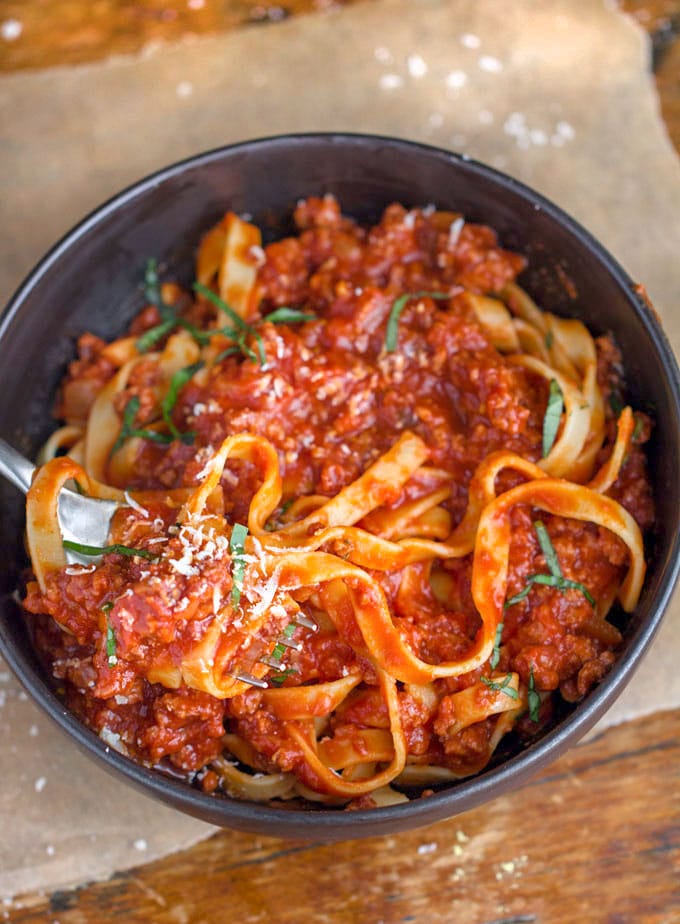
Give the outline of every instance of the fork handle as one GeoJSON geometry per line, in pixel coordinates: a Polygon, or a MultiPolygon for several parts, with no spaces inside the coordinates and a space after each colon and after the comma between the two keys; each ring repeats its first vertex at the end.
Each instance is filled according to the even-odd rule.
{"type": "Polygon", "coordinates": [[[0,438],[0,474],[6,478],[25,494],[27,493],[31,485],[34,469],[34,465],[30,462],[7,443],[4,439],[0,438]]]}

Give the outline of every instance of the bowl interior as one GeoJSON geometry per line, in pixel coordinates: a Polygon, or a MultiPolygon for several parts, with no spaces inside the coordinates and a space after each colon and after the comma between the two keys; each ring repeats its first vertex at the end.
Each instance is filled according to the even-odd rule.
{"type": "Polygon", "coordinates": [[[299,197],[333,192],[345,212],[362,221],[377,220],[384,207],[395,200],[407,206],[427,204],[462,212],[468,220],[492,225],[504,246],[525,253],[531,264],[520,281],[543,308],[582,319],[595,334],[612,332],[623,353],[631,403],[652,413],[657,422],[650,453],[659,517],[651,545],[648,577],[638,609],[628,624],[618,666],[572,715],[568,715],[541,741],[503,763],[432,797],[385,809],[342,814],[327,810],[285,811],[206,796],[175,780],[169,780],[104,750],[101,741],[67,714],[54,697],[34,657],[16,604],[9,597],[26,562],[22,541],[23,500],[13,488],[0,481],[0,547],[5,551],[0,578],[0,642],[11,665],[41,705],[87,750],[146,791],[211,822],[269,834],[332,838],[384,833],[434,821],[477,804],[532,773],[589,728],[621,690],[652,637],[676,577],[678,553],[680,408],[677,365],[655,318],[621,268],[581,228],[552,205],[518,183],[466,158],[396,140],[363,136],[323,135],[289,137],[248,143],[199,156],[141,182],[99,209],[52,250],[20,289],[0,322],[0,434],[30,458],[55,425],[50,414],[57,385],[74,353],[75,338],[86,329],[108,339],[118,335],[143,304],[141,282],[145,261],[153,255],[183,282],[191,281],[196,245],[202,233],[228,209],[251,215],[270,241],[291,229],[291,213],[299,197]]]}

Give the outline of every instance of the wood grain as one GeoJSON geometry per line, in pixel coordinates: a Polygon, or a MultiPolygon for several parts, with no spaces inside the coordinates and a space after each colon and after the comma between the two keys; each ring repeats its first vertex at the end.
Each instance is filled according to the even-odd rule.
{"type": "MultiPolygon", "coordinates": [[[[0,38],[0,73],[82,63],[101,59],[111,55],[135,53],[152,43],[176,42],[200,35],[213,35],[263,22],[274,22],[296,15],[348,5],[358,0],[203,0],[63,0],[0,0],[0,23],[13,22],[10,40],[0,38]]],[[[620,0],[620,7],[634,17],[652,38],[655,77],[659,91],[662,113],[675,148],[680,152],[680,0],[620,0]]]]}
{"type": "MultiPolygon", "coordinates": [[[[415,832],[330,846],[269,839],[225,831],[189,850],[94,885],[48,895],[27,896],[11,905],[0,906],[0,920],[16,924],[208,924],[226,922],[245,924],[533,924],[679,924],[680,913],[680,710],[625,724],[573,750],[517,792],[457,818],[415,832]]],[[[0,24],[13,19],[22,27],[18,38],[0,41],[0,72],[94,61],[112,54],[136,52],[151,41],[173,41],[344,4],[349,0],[287,0],[276,5],[250,0],[92,0],[0,0],[0,24]]],[[[663,116],[671,138],[680,151],[680,0],[622,0],[622,6],[652,35],[655,73],[663,116]]]]}
{"type": "Polygon", "coordinates": [[[26,907],[6,907],[5,919],[13,924],[119,922],[134,924],[203,924],[209,922],[316,924],[552,924],[669,924],[680,921],[680,709],[609,729],[597,739],[578,746],[517,792],[444,823],[400,835],[332,845],[281,841],[225,831],[187,851],[95,885],[26,900],[26,907]]]}

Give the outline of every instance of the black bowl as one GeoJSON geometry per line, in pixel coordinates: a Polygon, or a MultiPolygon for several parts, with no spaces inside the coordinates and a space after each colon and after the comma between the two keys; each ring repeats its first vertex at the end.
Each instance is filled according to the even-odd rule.
{"type": "Polygon", "coordinates": [[[530,267],[520,281],[545,309],[582,319],[594,333],[612,332],[623,354],[632,405],[649,411],[657,421],[651,448],[651,463],[659,517],[649,548],[649,569],[641,599],[624,632],[624,642],[614,668],[583,702],[568,710],[548,733],[526,749],[507,753],[478,776],[450,786],[432,796],[391,807],[345,813],[330,809],[287,810],[207,795],[178,780],[140,766],[113,751],[62,707],[34,654],[17,604],[10,596],[26,561],[23,546],[23,500],[9,484],[0,484],[0,546],[4,554],[0,584],[0,649],[31,696],[79,746],[119,777],[171,805],[211,823],[262,834],[331,840],[389,833],[422,825],[453,815],[510,790],[560,754],[598,720],[628,682],[657,630],[678,572],[680,502],[676,460],[680,457],[680,375],[673,355],[655,315],[621,267],[588,233],[558,208],[518,182],[465,157],[396,139],[344,134],[282,136],[235,145],[194,157],[139,182],[102,206],[65,237],[36,267],[11,301],[0,323],[0,435],[31,457],[54,426],[48,410],[79,333],[88,329],[108,339],[117,336],[143,303],[139,285],[146,257],[154,255],[184,281],[190,282],[198,237],[228,209],[250,214],[269,239],[287,232],[293,207],[300,197],[330,192],[337,196],[345,212],[362,221],[374,221],[393,200],[408,206],[434,203],[440,208],[460,211],[470,220],[492,225],[504,246],[526,254],[530,267]]]}

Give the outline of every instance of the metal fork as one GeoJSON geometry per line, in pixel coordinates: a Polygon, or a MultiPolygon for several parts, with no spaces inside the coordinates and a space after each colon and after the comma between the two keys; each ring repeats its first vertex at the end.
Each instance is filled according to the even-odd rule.
{"type": "MultiPolygon", "coordinates": [[[[58,503],[58,515],[60,530],[64,539],[86,545],[104,548],[108,543],[111,520],[119,504],[114,501],[87,497],[65,488],[60,493],[58,503]]],[[[0,473],[24,493],[28,493],[33,477],[35,467],[0,437],[0,473]]],[[[71,550],[66,550],[67,562],[86,564],[98,561],[101,556],[83,556],[71,550]]]]}
{"type": "MultiPolygon", "coordinates": [[[[102,548],[107,546],[112,517],[120,505],[117,501],[87,497],[63,487],[58,498],[58,518],[62,538],[80,544],[102,548]]],[[[0,438],[0,473],[26,495],[30,487],[36,467],[4,440],[0,438]]],[[[84,556],[67,548],[66,557],[69,563],[88,564],[99,561],[101,556],[90,555],[84,556]]],[[[262,688],[269,688],[267,682],[248,673],[234,673],[234,679],[262,688]]],[[[278,642],[286,648],[300,650],[301,644],[282,634],[278,642]]],[[[262,657],[261,661],[268,666],[282,669],[281,658],[262,657]]],[[[300,613],[295,623],[316,630],[316,624],[300,613]]]]}

